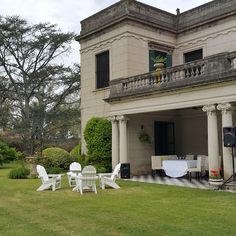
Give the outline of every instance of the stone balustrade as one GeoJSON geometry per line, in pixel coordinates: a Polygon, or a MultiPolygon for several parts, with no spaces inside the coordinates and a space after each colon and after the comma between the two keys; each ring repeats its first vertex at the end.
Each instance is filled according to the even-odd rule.
{"type": "Polygon", "coordinates": [[[236,51],[229,53],[223,53],[211,56],[204,59],[176,66],[163,69],[157,69],[156,71],[127,78],[123,78],[110,81],[110,96],[105,100],[112,100],[118,98],[152,92],[166,90],[181,89],[187,86],[199,86],[203,84],[215,83],[219,82],[223,80],[231,80],[236,78],[236,51]]]}

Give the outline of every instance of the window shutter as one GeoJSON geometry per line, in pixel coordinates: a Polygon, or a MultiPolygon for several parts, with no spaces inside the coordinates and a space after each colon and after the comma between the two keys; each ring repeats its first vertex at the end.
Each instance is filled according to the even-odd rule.
{"type": "Polygon", "coordinates": [[[109,85],[109,51],[108,51],[101,53],[97,55],[96,56],[96,88],[101,88],[108,87],[109,85]]]}
{"type": "Polygon", "coordinates": [[[170,54],[166,54],[166,59],[167,57],[166,63],[166,67],[172,67],[172,55],[170,54]]]}
{"type": "Polygon", "coordinates": [[[156,57],[156,50],[149,50],[149,71],[154,71],[155,70],[154,65],[154,63],[152,59],[156,57]]]}

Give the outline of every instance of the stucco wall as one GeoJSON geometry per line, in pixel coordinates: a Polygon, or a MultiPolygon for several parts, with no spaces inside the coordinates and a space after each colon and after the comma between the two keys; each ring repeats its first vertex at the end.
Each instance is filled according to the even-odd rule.
{"type": "MultiPolygon", "coordinates": [[[[140,115],[143,113],[157,111],[166,111],[181,108],[187,108],[215,103],[236,101],[236,83],[231,83],[216,87],[212,86],[175,92],[156,94],[152,96],[116,102],[112,104],[105,103],[103,100],[109,96],[109,88],[97,90],[95,88],[95,55],[108,49],[110,53],[110,79],[125,78],[131,76],[148,72],[149,67],[148,48],[148,44],[150,41],[171,46],[176,48],[173,52],[173,65],[183,64],[183,53],[191,51],[196,49],[203,48],[204,57],[218,53],[228,51],[234,51],[236,43],[236,31],[235,18],[232,17],[222,21],[217,21],[208,25],[196,28],[180,34],[177,37],[172,33],[162,30],[154,30],[154,28],[133,23],[128,25],[118,25],[111,30],[107,30],[96,37],[81,42],[81,109],[82,133],[87,121],[93,116],[106,117],[110,115],[126,115],[130,118],[128,136],[129,143],[128,156],[132,166],[137,167],[141,167],[140,171],[147,171],[150,166],[150,156],[153,155],[154,149],[153,145],[141,145],[137,137],[137,133],[140,129],[141,122],[147,132],[153,135],[153,125],[155,120],[164,118],[148,114],[140,115]],[[137,115],[139,119],[134,119],[137,115]]],[[[172,117],[178,125],[177,131],[178,139],[176,145],[178,153],[196,153],[201,149],[206,153],[206,133],[200,140],[201,128],[206,129],[206,117],[204,114],[196,117],[189,116],[184,116],[172,117]],[[192,131],[199,138],[197,142],[191,142],[192,131]],[[198,124],[193,127],[192,124],[198,124]]],[[[85,152],[85,146],[83,142],[83,149],[85,152]]]]}
{"type": "MultiPolygon", "coordinates": [[[[81,114],[82,138],[83,136],[83,131],[86,124],[89,119],[94,116],[102,116],[106,117],[109,116],[110,109],[110,105],[102,100],[109,96],[109,88],[96,90],[95,60],[96,54],[109,50],[110,58],[110,80],[121,78],[125,78],[129,76],[145,73],[149,70],[149,63],[148,42],[154,38],[174,43],[175,39],[170,37],[169,33],[165,35],[159,32],[155,33],[146,29],[140,29],[133,25],[126,25],[114,29],[114,30],[101,35],[100,37],[94,38],[81,44],[81,114]]],[[[85,145],[83,141],[83,151],[85,151],[85,145]]]]}
{"type": "Polygon", "coordinates": [[[212,55],[223,52],[231,51],[235,51],[236,37],[236,26],[235,22],[236,20],[235,16],[230,18],[226,19],[219,22],[217,21],[213,23],[200,27],[197,29],[190,30],[187,32],[179,34],[177,39],[177,43],[176,54],[178,54],[178,60],[181,65],[183,62],[183,53],[198,49],[203,47],[203,55],[204,57],[212,55]]]}

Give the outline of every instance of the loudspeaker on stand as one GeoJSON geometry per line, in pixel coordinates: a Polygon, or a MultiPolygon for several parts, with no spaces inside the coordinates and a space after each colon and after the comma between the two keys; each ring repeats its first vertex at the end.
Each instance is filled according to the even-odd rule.
{"type": "Polygon", "coordinates": [[[121,169],[120,174],[121,172],[121,178],[124,179],[129,179],[130,177],[130,163],[121,163],[121,169]]]}
{"type": "Polygon", "coordinates": [[[234,147],[236,142],[236,131],[235,127],[223,127],[223,137],[224,147],[234,147]]]}

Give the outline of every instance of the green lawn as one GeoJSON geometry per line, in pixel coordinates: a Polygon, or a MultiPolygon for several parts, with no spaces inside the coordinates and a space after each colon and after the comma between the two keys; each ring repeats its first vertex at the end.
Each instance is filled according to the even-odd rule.
{"type": "Polygon", "coordinates": [[[65,175],[63,181],[63,188],[54,192],[50,191],[36,192],[36,188],[40,185],[40,179],[19,180],[11,180],[7,178],[10,168],[0,168],[0,234],[5,236],[10,235],[20,236],[37,235],[43,236],[64,235],[68,236],[73,235],[103,235],[101,236],[131,235],[135,236],[144,235],[150,236],[187,235],[227,235],[236,235],[236,194],[209,190],[205,190],[150,184],[138,183],[126,181],[119,181],[121,189],[117,190],[111,189],[99,190],[97,195],[90,192],[86,193],[82,196],[76,192],[72,192],[67,183],[65,175]]]}

